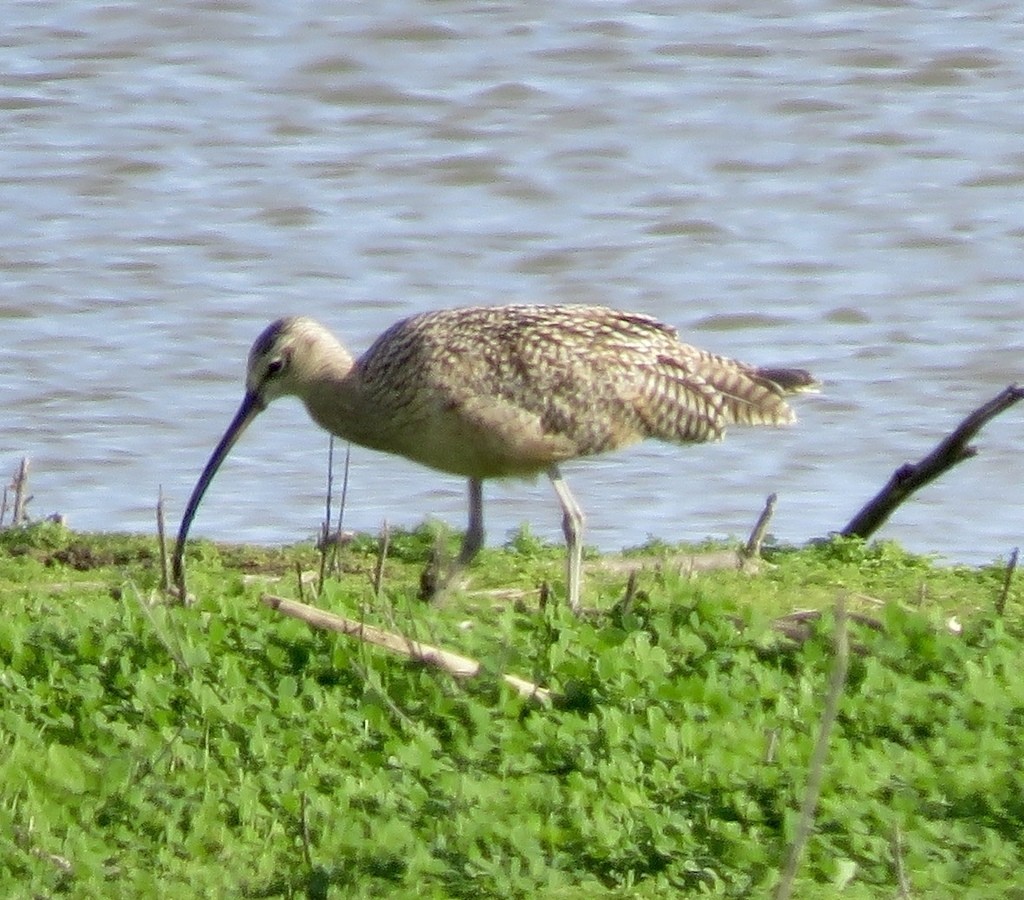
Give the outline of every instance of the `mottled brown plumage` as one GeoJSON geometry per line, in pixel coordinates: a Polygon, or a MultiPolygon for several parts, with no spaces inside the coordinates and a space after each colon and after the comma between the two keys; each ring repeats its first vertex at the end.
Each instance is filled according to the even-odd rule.
{"type": "Polygon", "coordinates": [[[596,454],[649,438],[683,443],[721,439],[728,424],[788,424],[795,419],[784,395],[815,387],[814,379],[801,369],[760,369],[680,343],[675,330],[647,316],[588,306],[523,306],[444,309],[407,318],[387,329],[357,361],[323,326],[308,318],[284,318],[273,323],[258,337],[249,355],[246,399],[199,480],[182,522],[175,562],[179,571],[184,538],[204,490],[231,446],[254,416],[280,395],[298,395],[316,422],[335,435],[372,448],[400,455],[440,470],[470,478],[470,521],[459,563],[467,563],[483,543],[482,482],[486,478],[548,473],[562,503],[569,554],[568,591],[572,607],[579,606],[582,514],[557,469],[563,460],[596,454]]]}

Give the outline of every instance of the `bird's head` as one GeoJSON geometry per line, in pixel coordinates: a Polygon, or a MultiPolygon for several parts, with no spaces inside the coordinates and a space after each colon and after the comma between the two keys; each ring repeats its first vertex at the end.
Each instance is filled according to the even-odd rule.
{"type": "Polygon", "coordinates": [[[316,321],[305,317],[290,317],[276,320],[267,327],[254,342],[249,352],[246,380],[246,392],[260,411],[279,397],[292,395],[303,396],[309,385],[317,379],[330,364],[337,365],[340,359],[350,363],[348,355],[330,332],[316,321]]]}
{"type": "Polygon", "coordinates": [[[184,595],[182,560],[185,540],[193,518],[205,492],[224,459],[251,422],[275,399],[289,395],[305,396],[312,385],[326,373],[351,366],[351,358],[326,328],[308,317],[281,318],[267,327],[255,341],[249,353],[245,395],[237,412],[209,459],[194,488],[180,525],[173,563],[175,580],[184,595]]]}

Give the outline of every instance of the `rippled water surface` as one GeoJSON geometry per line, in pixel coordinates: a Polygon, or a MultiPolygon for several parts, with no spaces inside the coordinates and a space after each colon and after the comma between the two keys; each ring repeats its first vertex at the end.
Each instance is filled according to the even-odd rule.
{"type": "MultiPolygon", "coordinates": [[[[1021,375],[1024,252],[1024,22],[1015,4],[682,4],[491,2],[92,4],[34,0],[6,6],[0,87],[0,466],[12,472],[22,454],[32,457],[35,515],[60,510],[74,527],[151,531],[159,485],[174,519],[240,398],[246,351],[267,320],[302,312],[325,320],[357,352],[394,319],[433,307],[517,301],[596,302],[658,315],[696,344],[755,362],[807,365],[826,382],[825,392],[799,401],[800,426],[787,431],[734,431],[724,444],[682,448],[651,444],[565,468],[589,518],[589,541],[612,550],[656,536],[671,540],[746,533],[768,491],[780,494],[773,531],[796,542],[839,528],[904,460],[919,458],[958,420],[1021,375]]],[[[321,516],[327,441],[295,403],[280,403],[260,418],[221,471],[196,520],[196,533],[223,539],[289,541],[312,535],[321,516]]],[[[973,563],[1003,555],[1021,540],[1021,412],[1013,409],[981,433],[980,455],[921,493],[884,530],[913,548],[973,563]]],[[[465,489],[458,479],[354,447],[347,524],[356,528],[416,524],[429,514],[463,527],[465,489]]],[[[544,536],[558,536],[558,508],[544,480],[488,486],[488,528],[494,542],[527,519],[544,536]]]]}

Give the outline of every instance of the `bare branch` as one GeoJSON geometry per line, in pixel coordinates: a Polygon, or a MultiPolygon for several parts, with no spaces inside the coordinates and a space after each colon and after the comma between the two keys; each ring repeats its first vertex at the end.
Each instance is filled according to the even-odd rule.
{"type": "Polygon", "coordinates": [[[883,525],[896,508],[918,490],[957,464],[976,455],[978,449],[969,443],[987,422],[1024,398],[1024,388],[1011,384],[995,397],[966,417],[930,454],[914,464],[906,463],[897,469],[883,489],[855,515],[840,533],[844,536],[867,538],[883,525]]]}

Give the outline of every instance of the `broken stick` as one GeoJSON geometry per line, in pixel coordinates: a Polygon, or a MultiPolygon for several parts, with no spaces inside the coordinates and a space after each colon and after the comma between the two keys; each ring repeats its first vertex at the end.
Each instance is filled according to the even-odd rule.
{"type": "Polygon", "coordinates": [[[757,520],[746,545],[742,552],[748,557],[755,558],[760,556],[764,537],[772,517],[777,500],[777,494],[773,492],[767,496],[764,508],[757,520]]]}
{"type": "MultiPolygon", "coordinates": [[[[357,621],[339,616],[303,603],[271,595],[265,595],[260,599],[268,607],[289,616],[302,620],[311,626],[333,630],[406,657],[443,670],[458,678],[471,678],[483,674],[483,666],[476,660],[357,621]]],[[[552,700],[550,690],[518,677],[507,673],[500,676],[524,697],[546,704],[552,700]]]]}

